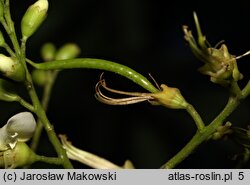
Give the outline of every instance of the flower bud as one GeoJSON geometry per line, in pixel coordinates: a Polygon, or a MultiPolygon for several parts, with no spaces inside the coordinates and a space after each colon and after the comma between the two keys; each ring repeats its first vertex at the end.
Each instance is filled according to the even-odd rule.
{"type": "Polygon", "coordinates": [[[29,165],[37,161],[37,156],[25,143],[21,142],[17,142],[15,148],[7,150],[3,152],[2,151],[2,155],[0,155],[0,167],[11,168],[23,167],[24,166],[29,165]]]}
{"type": "Polygon", "coordinates": [[[72,43],[68,43],[68,44],[63,45],[58,51],[55,58],[56,60],[60,60],[71,59],[77,57],[80,53],[80,49],[76,44],[72,43]]]}
{"type": "Polygon", "coordinates": [[[214,132],[211,138],[211,139],[215,140],[219,140],[224,136],[219,132],[215,132],[215,134],[214,132]]]}
{"type": "Polygon", "coordinates": [[[2,72],[4,76],[5,76],[16,81],[24,81],[25,79],[25,70],[21,64],[11,57],[8,57],[2,54],[0,54],[0,72],[2,72]]]}
{"type": "Polygon", "coordinates": [[[42,87],[48,82],[48,71],[40,70],[36,70],[36,69],[32,71],[32,78],[35,84],[42,87]]]}
{"type": "Polygon", "coordinates": [[[13,84],[5,80],[1,79],[0,80],[0,100],[12,102],[12,101],[16,101],[17,100],[19,96],[15,93],[15,88],[13,84]]]}
{"type": "Polygon", "coordinates": [[[225,125],[223,125],[219,126],[216,130],[217,131],[213,133],[211,137],[213,140],[218,140],[224,138],[224,139],[227,138],[227,135],[232,134],[233,130],[231,129],[232,123],[228,122],[226,122],[225,125]]]}
{"type": "Polygon", "coordinates": [[[26,39],[32,35],[37,29],[45,19],[47,15],[48,5],[48,1],[46,0],[38,0],[38,1],[29,7],[23,17],[21,23],[21,31],[24,39],[26,39]]]}
{"type": "Polygon", "coordinates": [[[168,87],[168,86],[163,84],[161,85],[162,91],[155,93],[153,93],[150,95],[156,99],[152,101],[149,101],[153,104],[157,104],[156,105],[160,104],[167,107],[167,108],[176,109],[185,109],[188,105],[188,104],[184,98],[181,94],[179,90],[180,89],[168,87]]]}
{"type": "Polygon", "coordinates": [[[47,43],[43,45],[41,49],[41,54],[44,61],[50,61],[54,59],[55,58],[56,48],[54,45],[55,44],[49,43],[47,43]]]}
{"type": "Polygon", "coordinates": [[[5,44],[5,40],[1,31],[0,32],[0,47],[3,47],[5,44]]]}

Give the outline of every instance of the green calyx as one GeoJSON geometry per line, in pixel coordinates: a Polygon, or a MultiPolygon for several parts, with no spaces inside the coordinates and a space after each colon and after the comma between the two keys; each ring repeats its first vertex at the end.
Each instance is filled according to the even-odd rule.
{"type": "Polygon", "coordinates": [[[0,54],[0,73],[1,71],[3,75],[13,80],[18,81],[20,82],[25,80],[26,77],[25,74],[26,73],[24,68],[21,63],[17,61],[17,59],[10,57],[8,57],[2,54],[0,54]]]}
{"type": "Polygon", "coordinates": [[[3,152],[0,152],[0,167],[7,168],[11,168],[11,169],[24,166],[29,165],[37,161],[38,159],[37,155],[30,149],[26,143],[21,142],[17,142],[15,148],[7,150],[3,152]]]}
{"type": "Polygon", "coordinates": [[[188,105],[188,104],[184,98],[179,90],[180,89],[169,87],[166,85],[163,84],[161,85],[162,91],[154,93],[151,93],[151,96],[155,98],[155,100],[149,102],[152,103],[153,105],[157,105],[159,104],[164,106],[168,108],[175,109],[185,109],[188,105]]]}

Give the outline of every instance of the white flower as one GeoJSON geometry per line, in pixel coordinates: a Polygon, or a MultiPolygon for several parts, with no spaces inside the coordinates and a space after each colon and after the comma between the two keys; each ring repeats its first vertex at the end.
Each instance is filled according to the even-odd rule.
{"type": "Polygon", "coordinates": [[[4,151],[10,149],[10,148],[13,149],[16,145],[17,141],[22,142],[24,142],[28,140],[32,137],[34,132],[36,128],[36,122],[33,116],[30,112],[21,112],[11,117],[7,122],[1,129],[0,127],[0,151],[4,151]]]}

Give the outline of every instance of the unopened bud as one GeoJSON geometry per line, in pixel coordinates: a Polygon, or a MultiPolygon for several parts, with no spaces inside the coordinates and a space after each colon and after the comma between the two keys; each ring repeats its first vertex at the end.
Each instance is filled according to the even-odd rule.
{"type": "Polygon", "coordinates": [[[188,104],[184,98],[181,94],[179,90],[180,89],[168,87],[168,86],[163,84],[161,85],[162,91],[155,93],[150,94],[157,100],[155,100],[151,103],[154,104],[160,104],[169,108],[176,109],[185,109],[188,105],[188,104]]]}
{"type": "Polygon", "coordinates": [[[24,15],[22,19],[21,25],[21,29],[22,33],[24,39],[26,39],[32,35],[37,29],[45,19],[47,15],[48,5],[48,1],[46,0],[38,0],[38,1],[29,7],[24,15]]]}
{"type": "Polygon", "coordinates": [[[76,44],[72,43],[68,43],[68,44],[63,45],[58,51],[55,58],[56,60],[60,60],[71,59],[77,57],[80,53],[80,49],[76,44]]]}
{"type": "Polygon", "coordinates": [[[212,136],[211,138],[214,140],[218,140],[222,138],[224,136],[219,132],[215,132],[212,136]]]}
{"type": "Polygon", "coordinates": [[[42,87],[43,86],[48,82],[48,71],[40,70],[33,70],[32,73],[32,78],[35,84],[42,87]]]}
{"type": "Polygon", "coordinates": [[[47,43],[43,45],[41,49],[41,55],[44,61],[50,61],[54,59],[55,58],[56,48],[54,45],[55,44],[49,43],[47,43]]]}
{"type": "Polygon", "coordinates": [[[2,72],[4,76],[5,76],[16,81],[24,81],[25,79],[25,70],[23,66],[22,66],[20,62],[18,62],[14,59],[12,57],[8,57],[2,54],[0,54],[0,72],[2,72]]]}

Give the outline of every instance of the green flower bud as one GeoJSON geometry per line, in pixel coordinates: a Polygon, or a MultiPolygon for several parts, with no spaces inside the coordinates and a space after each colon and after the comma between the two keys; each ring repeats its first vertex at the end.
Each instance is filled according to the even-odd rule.
{"type": "Polygon", "coordinates": [[[21,31],[24,39],[26,39],[32,35],[38,28],[45,19],[47,15],[48,5],[48,1],[46,0],[38,0],[38,1],[29,7],[23,17],[21,23],[21,31]]]}
{"type": "Polygon", "coordinates": [[[28,140],[32,137],[34,132],[36,128],[36,122],[33,116],[30,112],[21,112],[11,117],[5,125],[1,128],[0,129],[0,151],[4,151],[10,149],[10,148],[13,149],[18,141],[20,142],[24,142],[28,140]]]}
{"type": "Polygon", "coordinates": [[[25,143],[21,142],[17,142],[17,143],[15,147],[16,148],[10,149],[0,153],[0,167],[9,168],[13,169],[14,168],[21,167],[32,164],[33,163],[37,161],[37,156],[25,143]]]}
{"type": "Polygon", "coordinates": [[[180,89],[168,87],[168,86],[163,84],[161,85],[162,91],[155,93],[153,93],[150,95],[156,99],[152,101],[149,101],[153,104],[158,105],[160,104],[167,107],[167,108],[176,109],[185,109],[188,105],[188,104],[184,98],[181,94],[179,90],[180,89]]]}
{"type": "Polygon", "coordinates": [[[47,43],[43,45],[41,49],[41,54],[44,61],[50,61],[54,59],[55,58],[56,48],[54,45],[55,44],[49,43],[47,43]]]}
{"type": "Polygon", "coordinates": [[[32,73],[32,78],[35,84],[42,87],[43,86],[47,83],[48,79],[48,71],[40,70],[33,70],[32,73]]]}
{"type": "Polygon", "coordinates": [[[17,100],[19,96],[15,93],[15,89],[14,84],[11,83],[5,80],[1,79],[0,80],[0,100],[12,102],[12,101],[16,101],[17,100]]]}
{"type": "Polygon", "coordinates": [[[214,140],[218,140],[222,138],[224,136],[219,132],[215,132],[212,136],[211,138],[214,140]]]}
{"type": "Polygon", "coordinates": [[[1,31],[0,32],[0,47],[3,47],[5,44],[5,40],[1,31]]]}
{"type": "Polygon", "coordinates": [[[17,62],[17,61],[10,57],[8,57],[2,54],[0,54],[0,72],[2,72],[4,76],[5,76],[16,81],[24,81],[25,79],[25,70],[21,64],[22,63],[17,62]]]}
{"type": "Polygon", "coordinates": [[[58,51],[55,58],[56,60],[60,60],[71,59],[77,57],[80,53],[80,49],[76,44],[72,43],[68,43],[68,44],[63,45],[58,51]]]}

